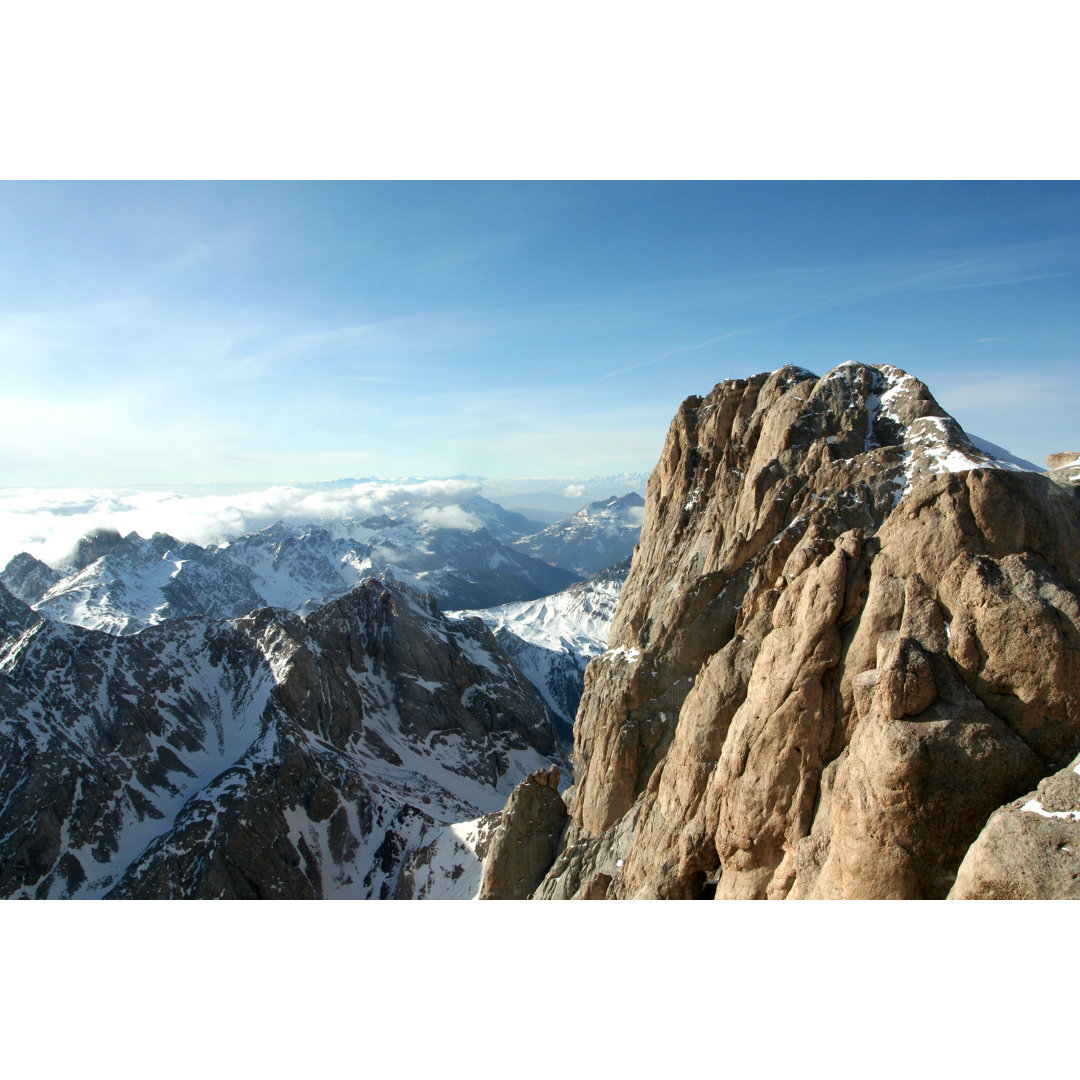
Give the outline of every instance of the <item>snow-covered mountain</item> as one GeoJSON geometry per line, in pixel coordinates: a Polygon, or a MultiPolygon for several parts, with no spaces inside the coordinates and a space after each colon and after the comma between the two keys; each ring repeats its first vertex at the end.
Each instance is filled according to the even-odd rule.
{"type": "Polygon", "coordinates": [[[89,628],[127,634],[170,619],[197,615],[230,618],[267,605],[302,613],[371,576],[397,580],[435,596],[445,607],[478,607],[538,597],[565,587],[578,577],[496,540],[483,521],[509,537],[516,526],[535,524],[476,498],[469,507],[440,513],[468,514],[467,520],[444,524],[433,511],[433,522],[381,517],[323,527],[276,525],[206,548],[157,532],[147,540],[133,532],[124,537],[114,530],[99,530],[85,537],[61,567],[51,568],[24,552],[12,558],[0,579],[18,597],[49,617],[89,628]]]}
{"type": "Polygon", "coordinates": [[[621,587],[629,571],[630,559],[551,596],[479,610],[454,612],[455,617],[477,616],[486,623],[503,649],[539,693],[551,711],[564,737],[572,738],[573,723],[584,684],[584,672],[589,660],[603,653],[607,647],[609,625],[621,587]]]}
{"type": "Polygon", "coordinates": [[[644,499],[634,491],[624,495],[590,503],[569,518],[515,541],[515,547],[545,561],[583,575],[594,574],[617,563],[631,554],[639,536],[643,517],[644,499]]]}
{"type": "Polygon", "coordinates": [[[62,573],[26,552],[21,552],[12,557],[0,575],[0,580],[13,595],[29,604],[39,600],[63,577],[62,573]]]}
{"type": "Polygon", "coordinates": [[[461,502],[462,509],[477,518],[497,540],[508,543],[544,527],[544,522],[531,519],[521,513],[506,509],[501,505],[480,496],[475,496],[461,502]]]}
{"type": "Polygon", "coordinates": [[[540,477],[507,479],[475,478],[475,482],[482,488],[485,494],[504,507],[516,509],[527,514],[532,509],[544,512],[558,511],[562,518],[574,512],[585,503],[604,500],[631,491],[644,495],[649,477],[648,473],[625,473],[579,478],[544,478],[540,477]]]}
{"type": "Polygon", "coordinates": [[[42,618],[0,586],[0,894],[9,897],[392,897],[456,895],[479,884],[475,820],[499,808],[522,777],[561,758],[554,729],[540,700],[479,620],[445,618],[433,602],[401,585],[370,580],[301,618],[279,609],[260,609],[238,620],[174,619],[124,637],[42,618]]]}

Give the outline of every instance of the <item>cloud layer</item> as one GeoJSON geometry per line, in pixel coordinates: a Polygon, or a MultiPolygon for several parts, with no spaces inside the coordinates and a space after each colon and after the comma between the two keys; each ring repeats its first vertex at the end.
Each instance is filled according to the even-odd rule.
{"type": "Polygon", "coordinates": [[[279,520],[304,524],[359,519],[382,514],[448,528],[475,529],[483,523],[461,505],[479,492],[479,483],[448,479],[391,483],[368,481],[345,487],[321,488],[280,485],[233,493],[187,494],[167,490],[119,491],[100,489],[0,489],[0,565],[22,550],[52,564],[62,559],[82,536],[96,528],[113,528],[125,535],[133,530],[147,537],[158,531],[203,545],[257,529],[279,520]]]}

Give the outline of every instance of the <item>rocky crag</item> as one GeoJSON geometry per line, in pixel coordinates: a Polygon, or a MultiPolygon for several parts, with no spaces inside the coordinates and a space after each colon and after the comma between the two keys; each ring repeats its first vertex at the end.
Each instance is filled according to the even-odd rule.
{"type": "MultiPolygon", "coordinates": [[[[1016,469],[978,449],[920,381],[895,368],[850,363],[820,377],[796,367],[720,384],[705,398],[690,398],[680,407],[648,486],[641,540],[613,619],[608,652],[590,663],[575,726],[575,783],[552,863],[528,893],[537,898],[700,898],[715,889],[716,898],[942,898],[948,896],[1075,896],[1080,878],[1080,505],[1070,453],[1041,475],[1016,469]]],[[[528,814],[508,812],[491,842],[488,863],[498,865],[504,848],[530,851],[528,814]]],[[[495,874],[484,895],[503,896],[495,874]]]]}
{"type": "Polygon", "coordinates": [[[461,882],[479,888],[480,817],[501,807],[519,779],[561,759],[555,731],[543,704],[479,619],[449,620],[431,599],[400,585],[369,580],[302,618],[281,609],[259,609],[235,620],[176,619],[120,637],[43,618],[0,584],[0,891],[4,897],[209,898],[376,898],[454,895],[461,882]]]}

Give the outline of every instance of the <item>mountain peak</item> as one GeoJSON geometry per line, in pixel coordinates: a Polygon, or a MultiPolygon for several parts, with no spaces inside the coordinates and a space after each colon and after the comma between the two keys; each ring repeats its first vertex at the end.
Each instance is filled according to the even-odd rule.
{"type": "Polygon", "coordinates": [[[796,366],[718,384],[709,394],[682,402],[648,485],[641,538],[612,620],[607,652],[591,662],[575,724],[575,780],[567,827],[548,870],[531,894],[539,897],[698,898],[710,882],[718,898],[813,897],[945,897],[955,885],[958,895],[1065,895],[1074,866],[1043,867],[1061,804],[1080,743],[1080,669],[1071,661],[1080,648],[1080,494],[974,444],[923,383],[897,367],[847,363],[821,376],[796,366]],[[995,884],[1003,859],[1029,853],[1024,880],[995,884]]]}

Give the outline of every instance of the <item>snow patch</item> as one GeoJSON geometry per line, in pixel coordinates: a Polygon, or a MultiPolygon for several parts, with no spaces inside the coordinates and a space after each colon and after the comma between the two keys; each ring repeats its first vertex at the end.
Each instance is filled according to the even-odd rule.
{"type": "Polygon", "coordinates": [[[1049,818],[1056,818],[1067,821],[1080,822],[1080,810],[1060,811],[1048,811],[1043,808],[1040,800],[1033,799],[1022,805],[1021,810],[1025,812],[1035,813],[1041,816],[1049,818]]]}

